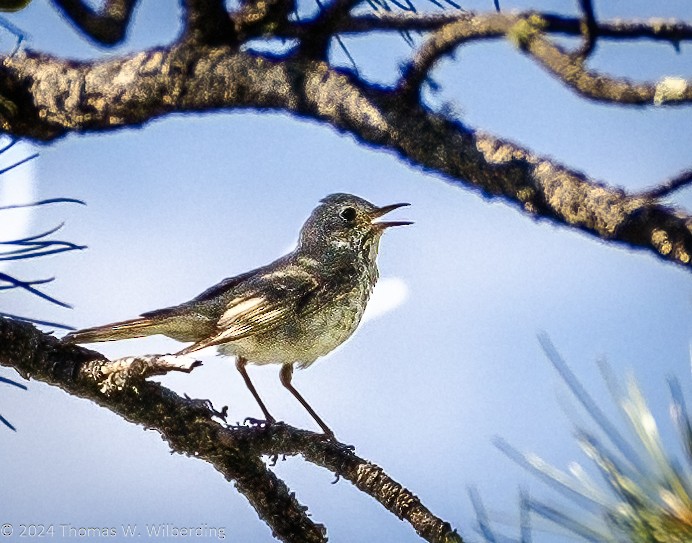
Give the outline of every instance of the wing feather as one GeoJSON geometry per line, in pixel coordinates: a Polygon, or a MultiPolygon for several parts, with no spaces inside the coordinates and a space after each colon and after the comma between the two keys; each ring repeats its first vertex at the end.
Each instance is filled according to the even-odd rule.
{"type": "Polygon", "coordinates": [[[216,324],[215,334],[188,347],[182,352],[189,353],[210,346],[234,341],[271,330],[284,324],[297,313],[303,313],[315,304],[306,303],[319,290],[319,282],[313,274],[301,267],[290,266],[278,272],[270,272],[257,276],[243,291],[227,302],[224,311],[216,324]]]}

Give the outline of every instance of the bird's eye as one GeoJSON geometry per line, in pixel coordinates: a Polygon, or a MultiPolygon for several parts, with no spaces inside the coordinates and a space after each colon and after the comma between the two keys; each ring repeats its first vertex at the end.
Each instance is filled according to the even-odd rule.
{"type": "Polygon", "coordinates": [[[356,217],[356,210],[352,207],[346,207],[339,214],[342,219],[348,223],[350,223],[354,221],[356,217]]]}

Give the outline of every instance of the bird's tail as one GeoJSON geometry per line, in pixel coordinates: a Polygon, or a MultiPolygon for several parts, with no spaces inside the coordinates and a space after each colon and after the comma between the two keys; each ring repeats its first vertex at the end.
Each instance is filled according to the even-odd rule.
{"type": "Polygon", "coordinates": [[[158,329],[161,323],[160,320],[143,317],[109,324],[75,331],[68,334],[62,340],[77,344],[118,340],[141,337],[160,333],[158,329]]]}

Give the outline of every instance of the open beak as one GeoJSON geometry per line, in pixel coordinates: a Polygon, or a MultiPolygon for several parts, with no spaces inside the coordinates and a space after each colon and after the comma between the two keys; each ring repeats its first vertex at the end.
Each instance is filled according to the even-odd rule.
{"type": "MultiPolygon", "coordinates": [[[[408,203],[398,203],[381,207],[376,209],[370,213],[370,217],[374,220],[396,209],[411,205],[408,203]]],[[[389,227],[414,224],[412,221],[379,221],[371,223],[375,226],[383,230],[389,227]]]]}

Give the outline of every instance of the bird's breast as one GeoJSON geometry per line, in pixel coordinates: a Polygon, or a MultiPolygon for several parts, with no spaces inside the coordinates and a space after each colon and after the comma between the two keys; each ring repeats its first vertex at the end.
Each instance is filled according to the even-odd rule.
{"type": "Polygon", "coordinates": [[[317,308],[299,315],[280,326],[266,332],[237,340],[219,347],[219,352],[223,354],[244,356],[250,363],[259,364],[279,363],[284,364],[295,363],[304,368],[333,350],[351,336],[358,327],[375,282],[368,277],[349,285],[345,285],[334,294],[320,301],[317,308]]]}

